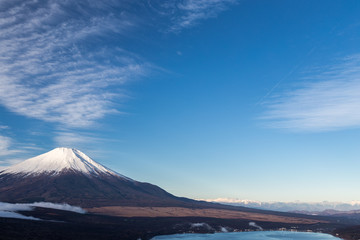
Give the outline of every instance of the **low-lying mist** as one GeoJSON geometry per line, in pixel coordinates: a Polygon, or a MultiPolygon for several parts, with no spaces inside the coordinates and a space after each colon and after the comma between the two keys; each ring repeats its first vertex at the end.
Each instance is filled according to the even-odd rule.
{"type": "Polygon", "coordinates": [[[80,207],[74,206],[69,205],[64,203],[62,204],[47,202],[24,203],[12,203],[0,202],[0,217],[9,218],[15,218],[33,220],[41,220],[41,219],[29,216],[26,216],[16,212],[21,211],[32,211],[37,207],[47,208],[74,212],[83,214],[87,212],[86,211],[80,207]]]}

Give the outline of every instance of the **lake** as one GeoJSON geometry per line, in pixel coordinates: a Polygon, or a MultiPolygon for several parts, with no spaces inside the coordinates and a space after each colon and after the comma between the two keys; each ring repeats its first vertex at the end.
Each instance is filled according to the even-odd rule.
{"type": "Polygon", "coordinates": [[[328,234],[317,233],[303,232],[298,232],[276,231],[257,231],[255,232],[238,232],[226,233],[204,234],[178,234],[172,235],[156,236],[150,240],[337,240],[341,239],[328,234]]]}

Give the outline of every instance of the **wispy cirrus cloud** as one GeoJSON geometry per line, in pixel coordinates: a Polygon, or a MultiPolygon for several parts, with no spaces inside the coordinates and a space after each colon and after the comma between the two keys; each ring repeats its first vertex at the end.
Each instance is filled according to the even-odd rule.
{"type": "Polygon", "coordinates": [[[138,58],[133,54],[117,47],[105,47],[101,45],[102,38],[110,34],[123,34],[128,29],[133,27],[135,23],[125,14],[116,15],[102,10],[99,3],[94,9],[86,5],[86,1],[79,1],[75,3],[49,0],[41,3],[34,1],[7,3],[0,4],[0,103],[12,112],[29,117],[72,127],[84,127],[89,126],[95,121],[116,110],[112,105],[114,98],[120,99],[124,96],[121,91],[121,86],[146,72],[146,63],[138,58]]]}
{"type": "MultiPolygon", "coordinates": [[[[6,156],[22,152],[23,151],[19,150],[12,149],[12,145],[13,141],[10,137],[0,135],[0,157],[5,156],[6,156]]],[[[1,164],[1,160],[0,162],[1,164]]]]}
{"type": "Polygon", "coordinates": [[[228,9],[232,5],[236,4],[239,0],[173,0],[169,1],[161,1],[158,3],[155,1],[149,2],[149,4],[157,13],[170,19],[170,24],[165,31],[180,33],[184,29],[190,28],[198,24],[202,21],[207,19],[216,17],[220,13],[228,9]]]}
{"type": "MultiPolygon", "coordinates": [[[[45,0],[40,2],[35,0],[23,1],[14,1],[0,1],[0,104],[11,112],[30,118],[52,123],[57,132],[54,138],[55,144],[70,146],[94,142],[95,138],[74,133],[74,129],[88,129],[109,114],[120,113],[119,106],[127,97],[125,84],[147,75],[156,68],[134,52],[127,51],[128,45],[122,42],[132,42],[131,36],[137,39],[136,30],[146,27],[153,31],[171,34],[193,26],[208,18],[215,17],[237,0],[192,0],[150,1],[146,0],[136,1],[91,1],[85,0],[73,1],[45,0]]],[[[2,141],[3,154],[14,153],[8,145],[10,141],[5,136],[2,141]]]]}
{"type": "Polygon", "coordinates": [[[152,11],[154,21],[152,26],[156,26],[163,15],[168,23],[166,28],[173,32],[178,32],[182,29],[191,27],[197,24],[202,20],[215,16],[237,0],[191,0],[148,3],[125,1],[117,2],[111,1],[102,3],[83,0],[73,2],[69,1],[47,0],[41,2],[35,1],[22,1],[0,2],[0,104],[13,112],[24,116],[58,124],[66,127],[87,127],[108,114],[118,112],[114,104],[125,97],[122,91],[123,85],[135,78],[146,75],[151,65],[134,54],[123,49],[117,42],[126,37],[133,29],[137,28],[140,22],[145,23],[146,19],[139,19],[140,8],[152,6],[163,11],[152,11]]]}
{"type": "Polygon", "coordinates": [[[320,73],[317,73],[312,76],[307,76],[308,83],[303,86],[287,92],[275,97],[273,101],[267,104],[267,110],[262,118],[267,121],[268,126],[276,128],[282,128],[297,131],[330,131],[349,128],[360,128],[360,55],[353,55],[340,60],[337,64],[320,69],[320,73]]]}
{"type": "Polygon", "coordinates": [[[184,28],[188,28],[193,26],[199,23],[199,21],[215,17],[221,12],[227,9],[231,5],[238,2],[235,0],[186,0],[177,4],[178,9],[181,15],[174,19],[174,24],[171,29],[173,31],[177,31],[184,28]]]}
{"type": "Polygon", "coordinates": [[[1,130],[0,139],[0,171],[3,165],[5,165],[14,164],[19,162],[23,160],[24,159],[14,158],[8,158],[12,156],[12,155],[26,153],[28,149],[27,147],[18,147],[15,140],[11,137],[7,136],[5,132],[9,129],[9,126],[4,125],[0,125],[0,132],[1,130]]]}
{"type": "Polygon", "coordinates": [[[85,133],[72,132],[66,131],[59,131],[55,133],[54,140],[57,145],[57,146],[66,147],[70,147],[81,148],[84,146],[88,146],[95,143],[99,141],[100,139],[89,135],[85,133]]]}
{"type": "Polygon", "coordinates": [[[25,158],[7,158],[4,160],[0,160],[0,172],[3,169],[7,168],[9,166],[14,165],[21,162],[25,160],[25,158]]]}

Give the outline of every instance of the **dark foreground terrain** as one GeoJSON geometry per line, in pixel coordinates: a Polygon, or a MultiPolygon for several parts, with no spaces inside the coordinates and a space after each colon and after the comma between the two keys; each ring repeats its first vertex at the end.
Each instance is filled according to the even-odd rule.
{"type": "Polygon", "coordinates": [[[360,239],[360,225],[356,225],[356,226],[347,227],[338,229],[336,229],[335,234],[337,236],[343,239],[350,240],[356,240],[360,239]]]}
{"type": "MultiPolygon", "coordinates": [[[[170,234],[188,232],[211,233],[225,229],[228,231],[239,231],[258,230],[248,225],[251,220],[241,219],[229,219],[198,217],[120,217],[90,214],[82,214],[50,209],[38,208],[34,211],[28,212],[22,212],[22,214],[37,217],[45,220],[39,221],[4,218],[0,218],[0,240],[26,239],[41,240],[61,240],[65,239],[90,240],[109,240],[113,239],[132,240],[140,239],[145,240],[157,235],[170,234]]],[[[344,229],[350,226],[350,223],[343,219],[327,218],[319,217],[319,223],[311,224],[303,224],[285,223],[262,221],[257,221],[256,224],[260,226],[265,230],[275,230],[282,229],[303,231],[310,230],[319,232],[334,233],[334,229],[344,229]]]]}

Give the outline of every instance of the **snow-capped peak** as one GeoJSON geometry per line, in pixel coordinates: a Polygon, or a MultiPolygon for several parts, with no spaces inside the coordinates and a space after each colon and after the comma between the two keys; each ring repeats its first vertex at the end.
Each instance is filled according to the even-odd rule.
{"type": "Polygon", "coordinates": [[[68,170],[82,173],[92,175],[104,175],[102,174],[110,175],[114,175],[127,178],[109,169],[96,162],[82,152],[76,149],[68,148],[56,148],[48,152],[32,158],[26,160],[18,164],[9,167],[5,169],[2,173],[8,173],[12,174],[16,173],[29,174],[37,174],[46,173],[57,174],[63,171],[67,171],[68,170]]]}

